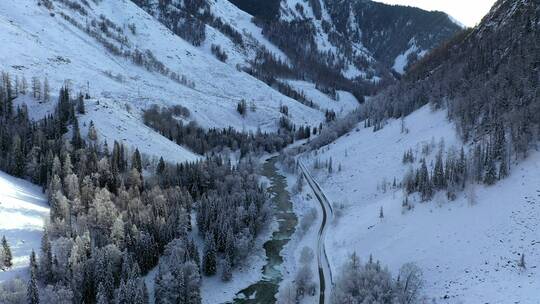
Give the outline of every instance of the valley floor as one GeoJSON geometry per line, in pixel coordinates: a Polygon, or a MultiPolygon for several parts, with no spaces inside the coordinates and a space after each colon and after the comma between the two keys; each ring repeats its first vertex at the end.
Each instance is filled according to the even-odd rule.
{"type": "MultiPolygon", "coordinates": [[[[442,137],[447,148],[453,146],[460,150],[461,146],[452,125],[441,111],[433,112],[429,107],[425,107],[410,115],[403,123],[395,120],[378,132],[360,126],[331,145],[320,149],[317,155],[311,154],[307,159],[313,165],[316,157],[323,163],[331,158],[334,172],[330,174],[325,169],[315,170],[310,167],[339,214],[329,231],[326,244],[335,277],[350,254],[355,251],[365,262],[371,254],[395,275],[404,263],[413,262],[420,266],[424,273],[425,286],[423,292],[427,299],[434,299],[439,303],[537,303],[540,296],[540,274],[538,269],[540,237],[540,153],[534,151],[526,160],[513,165],[510,177],[490,187],[476,185],[459,195],[455,201],[447,201],[445,193],[438,193],[432,201],[425,203],[413,201],[414,209],[405,211],[402,207],[403,191],[391,187],[394,177],[399,183],[409,167],[401,163],[404,150],[411,148],[419,156],[423,145],[435,146],[442,137]],[[525,254],[526,269],[518,267],[521,255],[525,254]],[[378,218],[382,207],[385,218],[378,218]],[[402,132],[402,125],[409,132],[402,132]]],[[[429,168],[436,152],[431,152],[426,158],[429,168]]]]}

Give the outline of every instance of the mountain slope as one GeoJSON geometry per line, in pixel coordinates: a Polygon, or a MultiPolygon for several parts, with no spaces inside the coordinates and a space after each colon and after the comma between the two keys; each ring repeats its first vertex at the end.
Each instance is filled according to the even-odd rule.
{"type": "Polygon", "coordinates": [[[74,93],[87,92],[96,99],[128,105],[137,113],[154,103],[164,106],[180,104],[190,109],[193,120],[205,127],[221,127],[232,126],[238,129],[255,130],[259,127],[264,130],[276,130],[280,115],[279,111],[280,105],[288,105],[291,120],[298,125],[309,124],[314,126],[325,119],[322,112],[305,106],[279,93],[265,84],[227,64],[222,63],[203,50],[197,48],[172,33],[153,18],[129,1],[106,1],[70,6],[71,1],[54,1],[51,10],[30,0],[10,1],[0,3],[0,25],[4,43],[0,53],[1,69],[20,79],[25,76],[28,82],[35,76],[42,81],[46,76],[54,94],[67,80],[74,93]],[[236,112],[236,104],[243,99],[257,108],[244,118],[236,112]]]}
{"type": "MultiPolygon", "coordinates": [[[[536,303],[539,284],[537,237],[540,232],[538,207],[540,191],[538,187],[540,124],[539,62],[540,58],[540,4],[536,1],[517,1],[499,0],[476,28],[464,31],[414,65],[404,79],[368,101],[359,111],[333,127],[312,145],[317,151],[306,153],[323,187],[334,202],[339,216],[326,244],[333,253],[332,266],[338,271],[352,251],[357,251],[365,261],[371,254],[396,275],[403,264],[414,261],[424,272],[424,299],[453,303],[536,303]],[[341,133],[345,134],[324,147],[318,147],[341,133]]],[[[345,282],[338,291],[348,289],[345,282]]],[[[355,298],[362,303],[361,295],[355,298]]]]}
{"type": "Polygon", "coordinates": [[[451,201],[440,191],[431,202],[422,202],[418,197],[409,197],[411,208],[403,207],[403,190],[391,187],[394,177],[399,182],[409,169],[409,165],[402,163],[403,152],[411,148],[416,158],[427,157],[428,170],[432,171],[438,143],[442,138],[446,147],[453,147],[456,152],[462,144],[452,123],[446,120],[444,111],[433,111],[427,106],[416,111],[403,121],[409,133],[402,133],[402,121],[393,119],[381,130],[375,133],[361,124],[353,131],[308,157],[312,169],[317,160],[321,163],[332,160],[334,168],[341,167],[340,171],[329,174],[326,169],[315,170],[317,179],[340,215],[329,231],[326,244],[334,273],[338,276],[344,263],[352,252],[356,251],[363,262],[367,261],[371,255],[389,268],[395,276],[403,264],[413,262],[422,268],[425,285],[422,292],[428,299],[434,298],[444,303],[506,303],[510,302],[535,303],[540,280],[536,239],[540,231],[540,189],[539,184],[540,154],[534,151],[524,163],[514,164],[511,175],[494,186],[474,186],[451,201]],[[518,266],[520,257],[524,252],[527,269],[522,269],[518,266]],[[423,154],[423,148],[434,144],[433,151],[427,155],[423,154]],[[384,218],[379,218],[382,207],[384,218]]]}
{"type": "Polygon", "coordinates": [[[461,137],[466,141],[472,140],[476,142],[486,141],[493,144],[497,137],[505,136],[509,151],[517,153],[522,157],[526,156],[529,149],[534,148],[539,137],[540,115],[540,45],[540,6],[537,1],[507,1],[501,0],[496,2],[492,10],[476,28],[464,31],[440,48],[432,52],[411,69],[405,80],[389,89],[374,100],[370,107],[370,117],[376,121],[382,121],[387,117],[399,117],[409,113],[430,101],[438,107],[447,107],[450,118],[456,122],[461,137]]]}
{"type": "MultiPolygon", "coordinates": [[[[297,65],[302,65],[302,61],[310,60],[320,65],[340,70],[341,74],[347,78],[359,81],[378,81],[382,78],[391,79],[390,69],[403,73],[405,66],[449,38],[461,28],[442,12],[428,12],[416,8],[400,6],[393,6],[365,0],[353,1],[328,1],[320,0],[300,1],[296,0],[278,1],[248,1],[234,0],[233,3],[256,16],[268,37],[289,55],[297,65]],[[289,46],[296,39],[302,39],[304,46],[299,45],[289,46]],[[318,58],[304,58],[311,53],[317,53],[318,58]]],[[[309,75],[317,80],[322,81],[322,75],[309,75]]]]}

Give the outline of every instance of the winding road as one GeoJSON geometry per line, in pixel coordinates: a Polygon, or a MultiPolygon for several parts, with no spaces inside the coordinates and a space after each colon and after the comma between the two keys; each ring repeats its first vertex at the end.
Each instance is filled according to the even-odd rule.
{"type": "Polygon", "coordinates": [[[315,180],[302,161],[299,161],[299,166],[305,179],[317,198],[321,206],[323,216],[318,235],[317,256],[319,273],[320,289],[319,304],[330,304],[331,290],[333,286],[333,281],[331,269],[325,247],[325,238],[328,226],[333,216],[333,210],[330,203],[319,184],[315,180]]]}

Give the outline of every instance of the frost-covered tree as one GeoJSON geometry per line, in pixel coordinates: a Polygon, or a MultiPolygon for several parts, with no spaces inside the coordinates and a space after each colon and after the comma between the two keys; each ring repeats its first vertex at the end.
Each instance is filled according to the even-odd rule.
{"type": "Polygon", "coordinates": [[[490,157],[487,161],[487,168],[486,172],[484,176],[484,183],[488,185],[492,185],[496,182],[497,178],[497,171],[496,169],[494,160],[490,157]]]}
{"type": "Polygon", "coordinates": [[[37,280],[35,271],[31,268],[30,278],[27,289],[27,303],[30,304],[39,304],[40,302],[39,295],[39,291],[37,285],[37,280]]]}
{"type": "Polygon", "coordinates": [[[421,269],[416,265],[412,263],[405,263],[400,269],[395,286],[395,291],[396,295],[397,303],[402,304],[409,304],[416,303],[420,296],[420,292],[423,286],[423,277],[421,269]]]}
{"type": "Polygon", "coordinates": [[[43,85],[43,101],[45,102],[49,102],[50,100],[50,87],[49,83],[48,78],[45,78],[43,85]]]}
{"type": "Polygon", "coordinates": [[[369,262],[365,264],[361,264],[356,254],[353,254],[344,266],[342,272],[337,279],[333,297],[333,303],[385,303],[392,304],[395,297],[395,284],[388,270],[382,267],[379,262],[375,262],[370,258],[369,262]]]}
{"type": "Polygon", "coordinates": [[[314,258],[314,254],[311,248],[307,247],[303,247],[301,252],[299,260],[301,266],[297,272],[295,277],[296,293],[299,298],[303,298],[306,294],[310,295],[314,295],[315,291],[316,285],[313,280],[312,263],[314,258]]]}
{"type": "Polygon", "coordinates": [[[81,94],[79,94],[77,101],[77,107],[76,107],[78,115],[79,114],[84,115],[86,112],[84,100],[84,96],[81,94]]]}
{"type": "Polygon", "coordinates": [[[88,132],[88,138],[90,141],[95,143],[97,141],[98,137],[97,132],[94,124],[91,120],[88,132]]]}
{"type": "Polygon", "coordinates": [[[0,268],[4,269],[5,268],[10,268],[13,266],[12,259],[12,254],[11,249],[9,245],[5,236],[3,236],[1,242],[0,257],[1,259],[0,264],[0,268]]]}
{"type": "Polygon", "coordinates": [[[209,236],[208,235],[205,241],[205,247],[204,249],[202,265],[204,274],[208,276],[213,276],[216,272],[216,267],[217,261],[215,244],[213,238],[209,236]]]}
{"type": "Polygon", "coordinates": [[[167,245],[164,255],[161,260],[155,280],[155,303],[159,304],[172,303],[176,303],[197,304],[201,303],[200,288],[200,280],[199,267],[193,262],[193,258],[186,249],[186,240],[176,239],[167,245]]]}
{"type": "Polygon", "coordinates": [[[53,261],[51,244],[49,239],[49,235],[47,230],[45,230],[42,236],[41,243],[41,252],[39,258],[39,264],[38,268],[40,273],[40,277],[47,283],[52,281],[53,271],[52,267],[53,261]]]}
{"type": "Polygon", "coordinates": [[[39,100],[41,99],[41,82],[38,77],[33,77],[32,80],[32,94],[34,99],[39,100]]]}
{"type": "Polygon", "coordinates": [[[297,298],[296,289],[294,285],[293,284],[289,284],[284,287],[279,293],[277,299],[277,303],[280,304],[296,304],[297,302],[297,298]]]}

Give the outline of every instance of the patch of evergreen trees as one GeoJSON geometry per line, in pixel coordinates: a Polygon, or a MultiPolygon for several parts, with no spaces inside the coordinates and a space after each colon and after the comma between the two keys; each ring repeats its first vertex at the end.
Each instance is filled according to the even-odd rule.
{"type": "MultiPolygon", "coordinates": [[[[418,192],[424,201],[430,200],[435,192],[443,190],[447,192],[447,197],[452,200],[456,197],[457,193],[463,191],[468,183],[482,183],[488,185],[493,185],[499,180],[508,176],[510,170],[507,151],[508,147],[503,134],[502,137],[486,143],[480,143],[472,147],[467,154],[463,147],[458,153],[454,149],[450,149],[444,158],[442,149],[438,152],[435,158],[434,164],[429,169],[425,158],[420,159],[420,167],[414,171],[412,170],[405,175],[402,184],[408,194],[418,192]]],[[[415,160],[412,150],[408,150],[404,153],[403,160],[404,163],[410,163],[414,164],[415,160]]],[[[424,149],[425,152],[431,149],[424,149]]]]}
{"type": "Polygon", "coordinates": [[[5,236],[2,236],[0,247],[0,270],[5,270],[12,267],[13,266],[11,249],[9,245],[5,236]]]}
{"type": "MultiPolygon", "coordinates": [[[[193,121],[186,124],[182,121],[176,119],[174,114],[170,109],[153,106],[143,114],[144,123],[166,137],[180,145],[185,146],[197,153],[204,155],[210,152],[221,152],[224,148],[228,148],[234,151],[241,151],[241,158],[251,153],[267,152],[272,153],[278,151],[290,144],[296,139],[302,139],[311,137],[311,128],[308,126],[302,126],[297,129],[284,115],[280,121],[280,129],[278,133],[267,133],[259,131],[252,133],[240,132],[231,127],[222,129],[211,128],[207,130],[199,126],[193,121]]],[[[239,113],[245,113],[248,104],[240,102],[238,106],[239,113]]]]}

